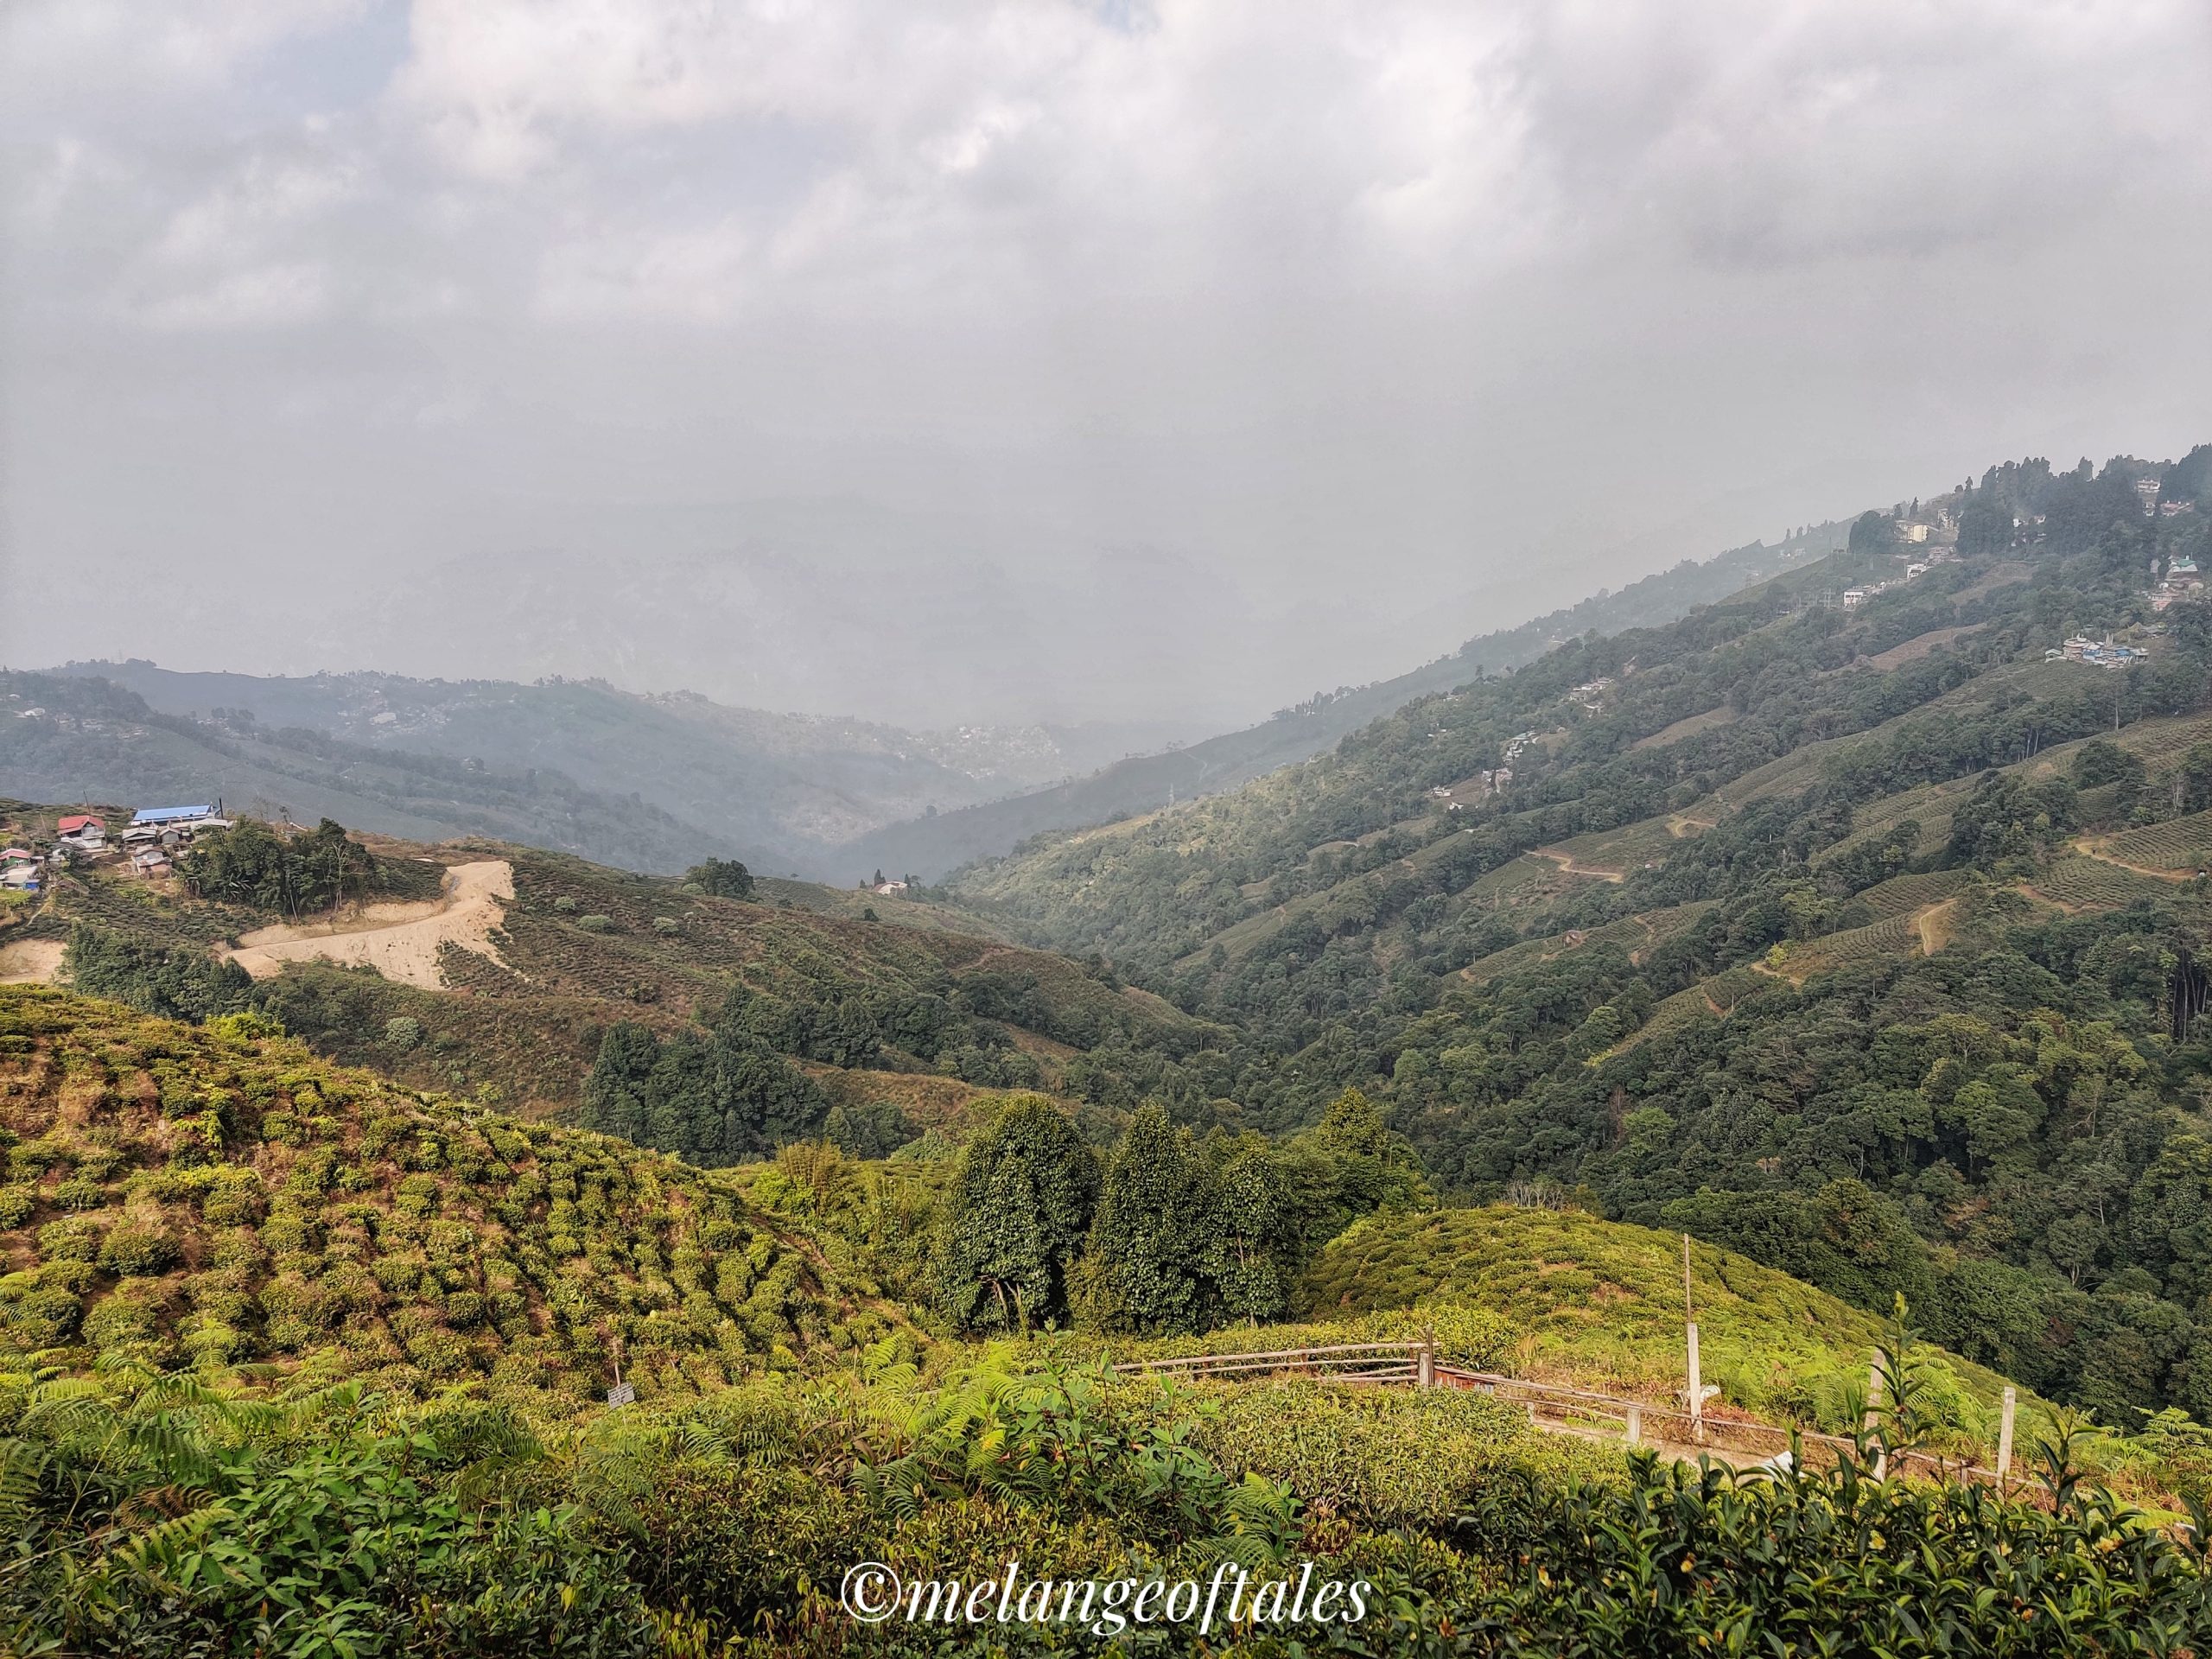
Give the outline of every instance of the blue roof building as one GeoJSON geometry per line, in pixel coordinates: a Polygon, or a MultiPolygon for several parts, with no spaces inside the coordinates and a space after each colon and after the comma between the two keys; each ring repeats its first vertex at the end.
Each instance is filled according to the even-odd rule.
{"type": "Polygon", "coordinates": [[[133,825],[157,825],[181,820],[208,817],[213,816],[214,807],[211,804],[148,808],[136,811],[131,820],[133,825]]]}

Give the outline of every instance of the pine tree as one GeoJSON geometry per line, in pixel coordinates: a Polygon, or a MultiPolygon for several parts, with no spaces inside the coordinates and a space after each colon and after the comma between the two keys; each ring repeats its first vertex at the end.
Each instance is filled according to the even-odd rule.
{"type": "Polygon", "coordinates": [[[645,1144],[647,1083],[658,1058],[659,1043],[651,1029],[624,1020],[607,1029],[585,1087],[581,1121],[585,1128],[645,1144]]]}

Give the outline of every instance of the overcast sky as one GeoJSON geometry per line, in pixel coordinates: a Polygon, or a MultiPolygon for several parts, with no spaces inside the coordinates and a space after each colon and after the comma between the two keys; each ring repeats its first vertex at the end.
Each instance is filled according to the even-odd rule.
{"type": "Polygon", "coordinates": [[[2212,7],[2202,0],[1745,0],[963,4],[852,0],[9,0],[0,87],[6,198],[2,662],[138,654],[176,667],[508,676],[602,672],[627,685],[896,720],[1153,717],[1209,727],[1411,666],[1473,635],[1674,561],[1948,484],[2005,455],[2172,454],[2212,437],[2212,7]]]}

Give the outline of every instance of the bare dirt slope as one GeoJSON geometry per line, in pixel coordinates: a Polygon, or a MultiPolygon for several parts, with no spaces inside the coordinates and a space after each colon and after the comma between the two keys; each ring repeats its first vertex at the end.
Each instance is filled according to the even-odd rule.
{"type": "Polygon", "coordinates": [[[268,926],[241,936],[238,948],[226,953],[256,979],[275,976],[286,962],[318,960],[374,966],[387,979],[432,990],[442,987],[438,959],[441,946],[448,943],[497,960],[490,936],[502,923],[505,904],[515,896],[512,868],[505,861],[486,861],[452,867],[446,876],[444,896],[430,902],[372,905],[333,923],[268,926]]]}
{"type": "Polygon", "coordinates": [[[30,940],[0,946],[0,984],[54,982],[60,972],[65,947],[60,941],[30,940]]]}

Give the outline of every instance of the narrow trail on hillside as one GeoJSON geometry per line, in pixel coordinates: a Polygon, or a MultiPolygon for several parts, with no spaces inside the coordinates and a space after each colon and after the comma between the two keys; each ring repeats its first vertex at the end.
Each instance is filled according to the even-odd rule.
{"type": "Polygon", "coordinates": [[[2094,837],[2076,838],[2072,844],[2076,852],[2134,874],[2174,884],[2184,883],[2194,879],[2194,872],[2166,869],[2132,863],[2113,856],[2103,849],[2101,842],[2094,837]]]}
{"type": "Polygon", "coordinates": [[[1534,850],[1535,855],[1557,863],[1564,874],[1599,879],[1618,885],[1624,880],[1624,873],[1579,865],[1573,855],[1555,849],[1538,849],[1534,850]]]}
{"type": "Polygon", "coordinates": [[[504,919],[504,906],[514,898],[512,866],[505,861],[486,861],[453,867],[446,873],[443,896],[429,902],[372,905],[329,923],[272,925],[241,935],[238,948],[223,952],[257,979],[273,976],[289,962],[322,961],[375,967],[387,979],[428,989],[442,988],[438,957],[442,945],[451,944],[497,962],[491,936],[504,919]]]}

